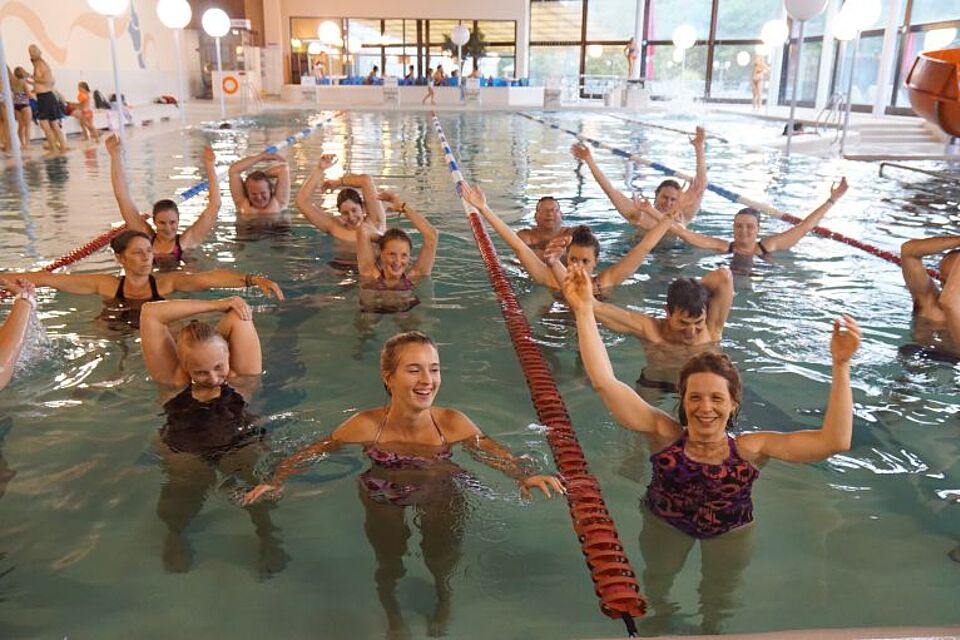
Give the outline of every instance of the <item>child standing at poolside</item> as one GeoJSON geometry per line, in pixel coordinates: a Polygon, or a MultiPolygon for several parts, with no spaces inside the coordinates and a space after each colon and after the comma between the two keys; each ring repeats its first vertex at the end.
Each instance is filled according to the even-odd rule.
{"type": "Polygon", "coordinates": [[[92,93],[87,82],[83,81],[78,83],[77,108],[78,112],[77,117],[81,127],[85,140],[92,140],[99,144],[100,138],[99,133],[93,122],[94,115],[92,93]]]}

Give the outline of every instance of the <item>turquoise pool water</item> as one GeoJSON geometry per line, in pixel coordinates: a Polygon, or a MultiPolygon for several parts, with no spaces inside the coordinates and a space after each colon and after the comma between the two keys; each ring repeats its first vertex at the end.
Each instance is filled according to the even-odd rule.
{"type": "MultiPolygon", "coordinates": [[[[265,574],[253,525],[224,490],[211,491],[188,532],[195,559],[188,574],[166,573],[160,558],[166,529],[155,511],[164,477],[152,444],[163,419],[155,386],[146,376],[135,335],[106,335],[93,321],[100,301],[43,290],[40,309],[47,340],[0,399],[0,479],[7,479],[0,503],[0,637],[331,637],[382,637],[387,627],[373,577],[378,562],[364,532],[365,513],[355,485],[365,462],[356,450],[341,451],[292,481],[271,515],[287,564],[265,574]]],[[[855,432],[853,450],[819,465],[768,464],[756,486],[754,548],[723,629],[738,632],[814,627],[959,623],[960,567],[945,555],[960,542],[959,368],[898,356],[898,348],[910,341],[910,302],[896,266],[827,239],[808,238],[769,267],[736,279],[737,294],[722,346],[740,367],[748,390],[740,421],[743,429],[812,427],[820,420],[829,380],[828,320],[845,310],[859,318],[866,338],[854,366],[855,432]]],[[[417,205],[442,232],[434,279],[420,288],[421,306],[400,317],[359,314],[355,278],[329,266],[333,243],[294,214],[287,228],[239,231],[227,197],[216,229],[191,267],[227,266],[266,273],[279,282],[289,298],[282,304],[253,295],[267,371],[250,407],[269,432],[270,460],[328,432],[353,411],[385,402],[376,371],[380,344],[398,330],[417,327],[440,342],[444,379],[438,403],[465,411],[491,435],[550,470],[550,455],[427,115],[353,111],[286,152],[298,185],[322,151],[337,153],[350,172],[367,172],[417,205]]],[[[458,451],[455,457],[483,486],[465,491],[463,539],[452,575],[453,607],[448,632],[452,638],[621,636],[622,625],[601,615],[562,500],[521,502],[511,481],[458,451]]],[[[852,190],[823,224],[893,251],[906,238],[960,231],[960,186],[906,173],[878,180],[875,165],[795,157],[786,164],[777,154],[748,150],[735,143],[709,146],[710,180],[802,215],[825,195],[830,182],[845,172],[852,190]]],[[[441,122],[468,179],[483,185],[495,210],[511,223],[529,223],[538,197],[557,195],[569,223],[588,222],[599,232],[606,258],[625,252],[633,238],[586,171],[567,153],[572,137],[513,114],[442,114],[441,122]]],[[[101,150],[28,163],[23,177],[31,195],[25,200],[10,169],[2,175],[0,248],[5,269],[27,268],[58,256],[100,232],[116,218],[106,154],[101,150]]],[[[634,566],[641,572],[639,499],[648,478],[645,443],[614,424],[590,387],[576,355],[576,337],[568,313],[509,264],[512,281],[548,358],[634,566]]],[[[127,149],[135,200],[145,206],[198,180],[195,157],[209,139],[223,164],[287,137],[316,114],[285,113],[238,120],[235,130],[195,130],[163,136],[137,130],[127,149]]],[[[689,172],[693,166],[693,150],[683,137],[593,113],[549,113],[544,118],[689,172]]],[[[669,244],[615,295],[613,301],[657,313],[667,285],[677,274],[700,275],[727,259],[669,244]]],[[[411,536],[396,596],[413,637],[424,636],[434,601],[433,580],[424,563],[420,532],[408,513],[411,536]]],[[[661,624],[640,621],[642,633],[701,631],[699,550],[694,549],[670,592],[677,611],[661,624]]],[[[661,176],[596,150],[601,167],[620,185],[651,191],[661,176]]],[[[638,341],[607,333],[617,375],[632,381],[644,363],[638,341]]],[[[695,229],[727,236],[735,206],[708,193],[695,229]]],[[[732,117],[710,121],[709,128],[734,141],[756,136],[761,125],[732,117]]],[[[76,265],[77,272],[114,269],[113,256],[103,251],[76,265]]],[[[182,207],[189,220],[203,208],[202,195],[182,207]]],[[[666,395],[660,405],[671,411],[676,400],[666,395]]],[[[664,122],[693,127],[676,116],[664,122]]]]}

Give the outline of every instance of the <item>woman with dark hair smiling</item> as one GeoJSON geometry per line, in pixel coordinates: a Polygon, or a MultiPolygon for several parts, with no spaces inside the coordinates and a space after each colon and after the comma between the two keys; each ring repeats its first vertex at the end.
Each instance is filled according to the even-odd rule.
{"type": "Polygon", "coordinates": [[[576,317],[580,354],[591,383],[619,425],[649,436],[652,476],[642,503],[643,527],[639,541],[647,565],[643,582],[657,615],[669,614],[667,592],[696,540],[701,540],[703,574],[701,593],[705,632],[715,633],[727,611],[740,574],[749,560],[749,532],[753,519],[752,486],[759,474],[758,468],[770,458],[800,463],[818,461],[850,448],[853,421],[850,361],[860,344],[860,329],[849,315],[835,321],[830,345],[833,367],[832,381],[821,428],[788,432],[752,431],[733,437],[727,430],[734,425],[743,399],[739,373],[724,353],[704,352],[689,359],[680,372],[678,388],[679,402],[677,419],[647,403],[633,388],[617,379],[600,335],[594,313],[595,302],[587,273],[578,266],[567,271],[563,292],[576,317]]]}
{"type": "Polygon", "coordinates": [[[37,286],[46,286],[70,293],[100,295],[105,301],[105,320],[119,320],[138,327],[140,308],[144,302],[162,300],[173,292],[192,292],[213,289],[258,286],[265,295],[271,295],[282,300],[283,294],[278,285],[264,276],[223,269],[195,273],[179,272],[153,273],[153,241],[146,233],[128,230],[117,235],[111,242],[115,257],[123,268],[123,275],[99,274],[63,274],[44,271],[10,274],[14,278],[26,280],[37,286]]]}
{"type": "Polygon", "coordinates": [[[204,148],[203,159],[208,185],[208,204],[198,218],[183,233],[179,231],[180,213],[176,202],[167,198],[154,203],[152,211],[154,229],[142,218],[136,205],[131,198],[128,185],[124,175],[121,142],[117,134],[111,134],[104,141],[111,160],[111,180],[114,193],[124,221],[129,229],[145,233],[152,238],[154,260],[164,266],[178,266],[185,251],[200,245],[215,225],[221,204],[221,199],[215,164],[215,155],[210,145],[204,148]]]}

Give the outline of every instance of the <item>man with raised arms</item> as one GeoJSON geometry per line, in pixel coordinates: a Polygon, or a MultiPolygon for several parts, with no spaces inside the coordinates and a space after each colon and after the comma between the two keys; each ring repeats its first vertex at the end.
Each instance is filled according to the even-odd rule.
{"type": "Polygon", "coordinates": [[[960,270],[957,266],[960,261],[960,236],[942,236],[907,241],[901,248],[901,267],[905,283],[913,299],[914,337],[918,342],[935,347],[951,354],[960,356],[960,270]],[[922,260],[926,256],[944,253],[939,262],[939,269],[943,285],[942,289],[928,273],[922,260]]]}
{"type": "Polygon", "coordinates": [[[290,176],[286,159],[275,153],[262,152],[234,162],[229,169],[229,181],[231,193],[238,215],[278,214],[289,206],[290,192],[290,176]],[[277,163],[265,170],[253,171],[244,177],[243,172],[264,161],[273,161],[277,163]]]}
{"type": "Polygon", "coordinates": [[[662,181],[655,191],[655,198],[653,204],[645,199],[629,198],[616,189],[597,165],[588,146],[581,143],[574,144],[571,148],[571,153],[578,159],[586,163],[598,184],[621,215],[634,225],[645,230],[653,228],[659,220],[658,214],[662,214],[676,207],[680,208],[681,224],[685,225],[694,219],[699,210],[707,184],[707,170],[705,156],[705,130],[701,127],[697,127],[696,134],[689,139],[696,152],[696,175],[685,190],[677,180],[669,179],[662,181]]]}
{"type": "Polygon", "coordinates": [[[546,196],[539,199],[536,206],[534,219],[535,223],[533,227],[518,230],[517,234],[520,239],[535,252],[538,257],[542,258],[544,250],[551,241],[560,236],[569,236],[572,231],[571,227],[563,226],[563,219],[559,203],[553,196],[546,196]]]}

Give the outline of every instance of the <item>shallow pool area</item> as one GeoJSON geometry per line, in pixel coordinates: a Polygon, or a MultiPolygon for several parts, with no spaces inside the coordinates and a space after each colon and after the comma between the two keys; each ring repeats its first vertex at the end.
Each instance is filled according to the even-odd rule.
{"type": "MultiPolygon", "coordinates": [[[[166,571],[162,556],[166,527],[156,513],[165,475],[154,446],[163,419],[156,386],[147,376],[136,333],[108,332],[94,322],[100,300],[41,289],[38,311],[45,336],[0,399],[0,638],[85,637],[377,638],[388,632],[377,588],[377,545],[405,545],[395,596],[412,638],[429,632],[436,591],[426,558],[450,562],[451,609],[445,630],[451,638],[610,637],[622,635],[623,623],[601,615],[564,501],[521,499],[513,481],[458,450],[453,460],[470,474],[439,521],[407,509],[406,522],[368,520],[356,480],[368,463],[357,449],[341,449],[290,480],[270,514],[270,544],[265,547],[247,513],[235,504],[236,482],[220,477],[187,530],[193,562],[185,574],[166,571]]],[[[641,635],[757,632],[807,628],[959,624],[960,565],[946,556],[960,541],[960,367],[902,351],[911,342],[911,300],[897,266],[838,242],[809,235],[792,250],[735,278],[736,295],[721,345],[743,374],[746,392],[737,430],[816,428],[822,418],[830,377],[829,331],[833,317],[848,312],[859,320],[865,336],[852,368],[855,419],[852,449],[817,465],[768,463],[754,492],[756,521],[748,564],[738,581],[723,583],[723,603],[706,602],[699,546],[695,546],[669,591],[670,611],[637,621],[641,635]]],[[[386,404],[377,366],[381,343],[398,331],[420,329],[439,343],[443,381],[437,404],[461,409],[489,434],[548,473],[553,462],[428,113],[280,111],[233,119],[233,130],[199,127],[157,135],[137,131],[126,144],[133,199],[143,208],[198,181],[200,149],[209,141],[222,167],[330,116],[329,125],[287,149],[295,192],[322,153],[337,153],[340,169],[367,174],[418,207],[441,232],[435,275],[417,289],[421,304],[406,314],[361,313],[356,274],[331,265],[336,247],[291,207],[288,219],[265,225],[239,225],[225,177],[219,222],[186,269],[229,268],[266,274],[285,290],[282,304],[247,290],[263,345],[265,373],[250,406],[269,436],[258,469],[266,476],[280,457],[329,432],[356,410],[386,404]]],[[[876,164],[782,155],[748,144],[778,127],[734,116],[707,115],[705,127],[729,141],[708,143],[709,181],[803,217],[823,200],[832,182],[846,174],[851,189],[822,225],[893,252],[908,238],[960,233],[960,181],[904,172],[878,177],[876,164]]],[[[601,265],[628,251],[636,236],[569,148],[575,137],[516,114],[444,112],[440,122],[468,180],[483,187],[494,210],[513,226],[529,226],[539,197],[557,197],[567,224],[590,224],[602,242],[601,265]]],[[[575,325],[567,307],[528,279],[499,238],[493,240],[563,395],[592,471],[597,476],[641,586],[645,564],[637,539],[644,519],[638,504],[651,474],[645,440],[617,426],[592,389],[578,355],[575,325]]],[[[102,148],[26,162],[21,180],[9,167],[0,176],[0,248],[3,270],[31,269],[79,246],[120,219],[109,184],[109,159],[102,148]]],[[[536,117],[692,174],[695,152],[685,136],[594,112],[536,112],[536,117]]],[[[730,260],[668,239],[610,299],[618,305],[661,314],[667,286],[677,275],[700,276],[730,260]]],[[[662,175],[597,148],[593,156],[616,186],[650,196],[662,175]]],[[[638,339],[602,331],[619,379],[637,379],[647,356],[638,339]]],[[[692,229],[729,238],[736,206],[708,192],[692,229]]],[[[69,270],[116,272],[112,253],[101,250],[69,270]]],[[[689,131],[696,123],[684,115],[655,115],[648,120],[689,131]]],[[[193,220],[206,202],[203,193],[181,207],[185,221],[193,220]]],[[[786,229],[786,223],[764,218],[760,234],[786,229]]],[[[673,413],[677,397],[661,392],[655,402],[673,413]]],[[[932,162],[920,166],[960,177],[955,168],[932,162]]]]}

